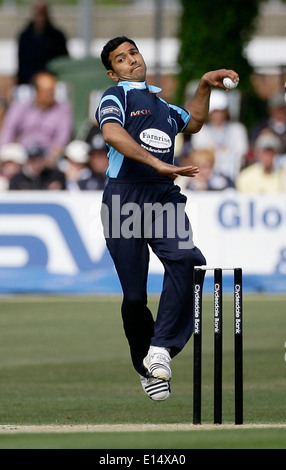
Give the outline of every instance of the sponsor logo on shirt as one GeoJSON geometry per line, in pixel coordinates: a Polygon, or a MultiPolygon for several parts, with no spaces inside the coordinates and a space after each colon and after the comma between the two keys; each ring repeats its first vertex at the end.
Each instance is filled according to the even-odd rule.
{"type": "Polygon", "coordinates": [[[118,116],[119,117],[121,116],[121,112],[119,108],[115,106],[109,106],[101,109],[100,115],[100,119],[106,115],[109,114],[114,114],[118,116]]]}
{"type": "Polygon", "coordinates": [[[143,116],[141,115],[145,116],[148,115],[152,115],[152,111],[149,109],[150,110],[144,109],[142,110],[132,111],[130,115],[132,117],[143,116]]]}
{"type": "Polygon", "coordinates": [[[150,128],[152,129],[147,129],[141,132],[140,137],[141,141],[147,145],[155,148],[162,149],[168,149],[172,146],[172,142],[170,137],[164,132],[157,129],[150,128]]]}
{"type": "Polygon", "coordinates": [[[133,88],[137,89],[141,89],[145,88],[146,84],[145,86],[145,82],[141,83],[142,82],[130,82],[130,87],[133,88]]]}

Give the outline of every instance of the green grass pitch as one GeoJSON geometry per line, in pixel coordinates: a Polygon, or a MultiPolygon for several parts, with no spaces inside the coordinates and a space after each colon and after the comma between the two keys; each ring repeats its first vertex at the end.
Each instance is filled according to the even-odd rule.
{"type": "MultiPolygon", "coordinates": [[[[245,427],[213,428],[198,427],[187,430],[172,430],[145,432],[76,432],[76,425],[124,424],[137,425],[192,424],[192,339],[182,353],[172,361],[172,395],[166,402],[154,403],[143,393],[138,377],[131,364],[127,342],[123,332],[120,313],[120,297],[53,297],[25,296],[0,299],[0,448],[126,448],[170,448],[286,448],[286,436],[285,391],[286,387],[286,361],[285,296],[263,295],[244,295],[244,417],[245,427]],[[40,426],[44,432],[47,426],[69,426],[75,431],[71,433],[60,432],[14,433],[6,430],[23,425],[28,426],[40,426]]],[[[223,381],[223,423],[228,426],[234,422],[234,401],[233,300],[231,295],[224,298],[223,381]]],[[[212,424],[213,417],[213,302],[211,297],[205,297],[203,305],[203,395],[202,416],[203,424],[212,424]]],[[[158,298],[152,297],[148,303],[155,316],[158,298]]]]}

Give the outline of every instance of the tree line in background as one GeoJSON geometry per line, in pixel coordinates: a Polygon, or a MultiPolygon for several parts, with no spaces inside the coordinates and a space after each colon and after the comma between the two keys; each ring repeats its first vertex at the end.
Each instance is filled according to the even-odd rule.
{"type": "Polygon", "coordinates": [[[240,119],[248,128],[266,111],[265,104],[256,94],[251,81],[252,68],[243,52],[246,46],[254,35],[259,14],[259,7],[263,0],[218,0],[211,2],[207,0],[181,0],[182,10],[178,37],[181,43],[178,61],[180,67],[177,90],[177,102],[184,104],[186,86],[192,81],[200,79],[203,74],[208,71],[223,68],[232,69],[238,72],[240,77],[239,89],[242,94],[240,115],[240,119]]]}

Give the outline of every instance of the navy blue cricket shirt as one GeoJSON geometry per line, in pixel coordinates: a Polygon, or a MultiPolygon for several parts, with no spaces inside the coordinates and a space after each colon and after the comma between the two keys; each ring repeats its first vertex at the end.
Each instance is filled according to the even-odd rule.
{"type": "MultiPolygon", "coordinates": [[[[157,95],[162,89],[148,85],[144,82],[136,82],[122,81],[106,90],[102,97],[95,115],[101,129],[105,122],[117,122],[121,124],[136,142],[154,156],[167,163],[173,164],[174,158],[174,146],[175,136],[184,130],[190,119],[190,113],[181,107],[169,104],[157,95]]],[[[147,178],[156,179],[160,176],[156,170],[149,166],[126,157],[109,145],[109,166],[106,174],[111,178],[122,178],[129,180],[147,178]]]]}

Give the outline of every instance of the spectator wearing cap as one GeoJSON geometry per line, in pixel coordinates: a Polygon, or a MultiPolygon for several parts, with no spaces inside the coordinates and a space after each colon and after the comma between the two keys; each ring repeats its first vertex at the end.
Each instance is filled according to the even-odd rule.
{"type": "Polygon", "coordinates": [[[102,134],[98,133],[92,139],[89,151],[88,172],[84,178],[79,181],[79,186],[81,190],[103,190],[106,184],[107,180],[106,172],[108,165],[107,148],[104,140],[102,134]]]}
{"type": "Polygon", "coordinates": [[[46,158],[50,161],[50,166],[55,166],[65,147],[71,138],[73,125],[71,107],[69,102],[58,102],[55,97],[57,80],[53,75],[47,72],[40,72],[35,78],[35,96],[29,100],[25,101],[19,101],[15,99],[10,106],[4,118],[3,124],[0,135],[0,145],[16,142],[22,145],[27,149],[35,145],[48,149],[46,158]]]}
{"type": "Polygon", "coordinates": [[[247,131],[243,123],[231,121],[229,111],[228,95],[224,91],[218,90],[212,90],[211,94],[208,120],[202,128],[197,134],[192,135],[191,142],[193,149],[207,149],[212,150],[215,154],[215,171],[224,175],[234,181],[243,165],[245,157],[248,151],[249,145],[247,131]]]}
{"type": "Polygon", "coordinates": [[[268,100],[268,116],[254,125],[250,132],[250,140],[253,147],[255,141],[260,133],[267,130],[273,133],[279,138],[280,142],[280,147],[279,151],[284,155],[286,152],[286,107],[285,94],[281,92],[271,96],[268,100]]]}
{"type": "Polygon", "coordinates": [[[45,150],[40,147],[36,146],[30,148],[28,151],[28,157],[27,161],[23,166],[22,171],[11,178],[9,189],[12,190],[62,190],[66,189],[65,176],[60,170],[47,167],[45,157],[45,150]]]}
{"type": "Polygon", "coordinates": [[[90,147],[88,143],[84,141],[80,140],[72,140],[67,146],[65,150],[65,156],[66,160],[64,165],[65,169],[64,171],[66,177],[67,189],[71,191],[76,191],[80,190],[80,182],[88,177],[89,173],[88,165],[89,159],[89,153],[90,147]]]}
{"type": "Polygon", "coordinates": [[[26,162],[27,158],[27,153],[24,147],[19,144],[11,143],[3,146],[0,150],[0,190],[8,190],[9,188],[11,178],[13,177],[21,171],[23,166],[26,162]]]}
{"type": "Polygon", "coordinates": [[[258,137],[254,145],[255,163],[242,170],[237,179],[236,184],[237,190],[242,193],[255,194],[270,194],[285,192],[285,173],[283,169],[276,166],[275,163],[280,147],[280,142],[278,137],[271,133],[267,132],[262,132],[258,137]]]}

